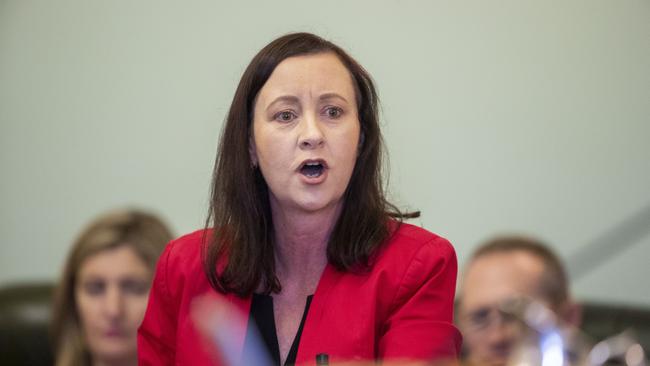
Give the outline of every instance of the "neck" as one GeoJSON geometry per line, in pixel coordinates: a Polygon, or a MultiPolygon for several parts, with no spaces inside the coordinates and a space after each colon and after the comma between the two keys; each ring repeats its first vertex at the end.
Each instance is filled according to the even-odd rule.
{"type": "Polygon", "coordinates": [[[315,274],[319,278],[327,263],[327,247],[331,232],[340,214],[342,207],[342,201],[332,207],[326,208],[317,212],[309,212],[286,209],[271,201],[275,234],[275,253],[276,273],[283,284],[288,280],[292,282],[311,279],[315,274]]]}

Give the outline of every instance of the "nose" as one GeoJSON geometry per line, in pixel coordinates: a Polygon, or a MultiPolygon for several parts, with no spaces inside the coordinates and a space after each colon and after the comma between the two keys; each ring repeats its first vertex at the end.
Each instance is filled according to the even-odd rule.
{"type": "Polygon", "coordinates": [[[108,290],[106,295],[104,307],[107,316],[112,319],[117,318],[121,316],[123,312],[123,298],[122,294],[117,286],[111,286],[108,290]]]}
{"type": "Polygon", "coordinates": [[[301,123],[301,131],[299,139],[299,144],[300,148],[306,150],[318,148],[324,144],[325,139],[322,131],[317,118],[312,115],[304,117],[301,123]]]}
{"type": "Polygon", "coordinates": [[[499,321],[492,325],[492,326],[488,333],[488,338],[498,343],[503,341],[509,338],[511,334],[511,327],[503,322],[499,321]]]}
{"type": "Polygon", "coordinates": [[[488,330],[488,334],[486,336],[487,340],[495,350],[507,353],[520,335],[520,330],[514,322],[501,318],[500,318],[494,322],[488,330]]]}

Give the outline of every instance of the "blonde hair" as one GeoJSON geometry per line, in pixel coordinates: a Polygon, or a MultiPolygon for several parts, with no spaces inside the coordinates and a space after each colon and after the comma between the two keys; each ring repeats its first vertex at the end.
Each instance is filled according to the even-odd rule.
{"type": "Polygon", "coordinates": [[[120,210],[107,213],[99,217],[89,224],[81,233],[75,242],[67,258],[60,281],[55,291],[51,331],[54,348],[56,366],[68,366],[91,365],[91,356],[84,341],[75,300],[75,289],[78,271],[82,263],[89,257],[101,251],[122,246],[127,246],[133,249],[153,273],[157,259],[166,245],[172,238],[172,234],[165,224],[157,217],[152,214],[137,210],[120,210]]]}

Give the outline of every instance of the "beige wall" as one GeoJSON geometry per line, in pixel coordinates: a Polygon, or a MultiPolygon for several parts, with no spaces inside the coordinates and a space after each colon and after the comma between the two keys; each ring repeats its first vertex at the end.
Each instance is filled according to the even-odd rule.
{"type": "MultiPolygon", "coordinates": [[[[168,219],[180,234],[200,227],[204,221],[210,173],[219,131],[239,76],[254,53],[272,38],[290,31],[304,30],[319,33],[348,49],[375,77],[383,103],[384,131],[390,154],[392,194],[401,206],[423,210],[418,223],[453,240],[462,263],[478,242],[501,231],[520,231],[542,236],[566,258],[650,203],[650,2],[645,0],[513,1],[273,1],[220,3],[205,1],[0,1],[0,284],[26,279],[55,278],[72,239],[83,224],[100,211],[129,203],[154,209],[168,219]]],[[[650,234],[573,285],[580,298],[650,304],[650,288],[637,280],[649,276],[650,234]]]]}

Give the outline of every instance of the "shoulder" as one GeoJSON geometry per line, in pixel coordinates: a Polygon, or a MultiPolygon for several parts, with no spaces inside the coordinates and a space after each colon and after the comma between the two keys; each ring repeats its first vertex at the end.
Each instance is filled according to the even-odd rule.
{"type": "Polygon", "coordinates": [[[205,294],[213,293],[202,266],[202,251],[203,243],[208,241],[211,231],[200,230],[180,237],[170,242],[166,247],[158,262],[157,268],[149,295],[148,307],[138,332],[138,355],[140,363],[149,365],[170,364],[175,360],[184,364],[206,364],[206,362],[180,362],[184,360],[202,358],[205,353],[198,351],[196,343],[202,341],[191,317],[191,307],[194,299],[205,294]]]}
{"type": "Polygon", "coordinates": [[[185,290],[188,284],[195,283],[197,279],[205,277],[202,264],[202,250],[203,244],[209,240],[210,230],[198,230],[173,240],[168,244],[160,257],[158,262],[154,284],[161,286],[163,291],[173,298],[179,296],[179,292],[185,290]]]}
{"type": "Polygon", "coordinates": [[[395,310],[400,308],[409,302],[416,303],[420,301],[430,309],[436,307],[439,311],[439,315],[447,321],[451,321],[457,271],[457,260],[454,248],[448,240],[424,229],[410,224],[403,223],[394,230],[393,234],[382,249],[372,269],[374,276],[381,279],[380,283],[389,305],[389,309],[395,310]],[[431,302],[432,298],[438,299],[435,303],[431,302]]]}
{"type": "Polygon", "coordinates": [[[455,251],[451,243],[446,239],[440,236],[420,227],[406,223],[390,222],[393,229],[393,233],[378,254],[377,259],[378,263],[385,262],[399,262],[405,264],[412,262],[412,260],[439,262],[440,261],[456,261],[455,251]]]}
{"type": "MultiPolygon", "coordinates": [[[[450,293],[452,298],[456,280],[457,270],[457,261],[454,249],[448,240],[424,229],[410,224],[403,223],[395,227],[392,235],[379,252],[371,268],[371,277],[380,278],[385,290],[393,289],[395,301],[404,300],[425,285],[445,293],[450,293]]],[[[398,225],[395,221],[390,224],[398,225]]]]}
{"type": "Polygon", "coordinates": [[[203,245],[210,239],[211,230],[198,230],[182,236],[170,242],[167,246],[160,259],[167,261],[167,265],[178,266],[184,266],[192,264],[198,260],[200,262],[203,245]]]}

